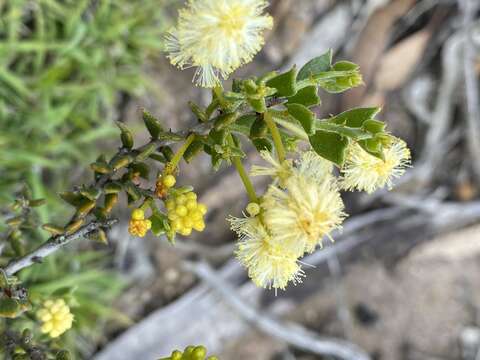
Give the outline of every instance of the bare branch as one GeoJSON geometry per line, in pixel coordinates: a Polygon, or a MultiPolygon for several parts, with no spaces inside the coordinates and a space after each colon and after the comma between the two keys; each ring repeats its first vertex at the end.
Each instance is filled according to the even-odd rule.
{"type": "Polygon", "coordinates": [[[283,322],[274,319],[248,305],[246,301],[239,296],[233,288],[212,270],[210,266],[204,262],[189,262],[184,264],[185,268],[193,272],[209,285],[213,289],[220,294],[225,301],[240,315],[246,320],[262,331],[272,336],[301,349],[317,354],[335,356],[342,359],[361,360],[366,360],[370,359],[369,355],[357,346],[344,340],[319,336],[315,333],[302,327],[298,324],[283,322]]]}
{"type": "Polygon", "coordinates": [[[467,114],[467,137],[468,145],[471,157],[472,165],[476,178],[480,180],[480,108],[479,104],[480,94],[475,70],[476,58],[475,46],[472,38],[474,14],[478,8],[477,2],[469,0],[460,0],[460,6],[462,10],[463,18],[463,29],[464,33],[463,52],[463,67],[465,83],[467,114]]]}
{"type": "Polygon", "coordinates": [[[12,275],[21,270],[34,264],[42,261],[42,259],[50,255],[71,242],[75,240],[86,236],[99,229],[104,229],[110,227],[118,221],[115,218],[104,222],[93,221],[83,226],[74,233],[66,235],[60,235],[52,237],[46,242],[30,253],[18,259],[13,260],[3,269],[7,275],[12,275]]]}

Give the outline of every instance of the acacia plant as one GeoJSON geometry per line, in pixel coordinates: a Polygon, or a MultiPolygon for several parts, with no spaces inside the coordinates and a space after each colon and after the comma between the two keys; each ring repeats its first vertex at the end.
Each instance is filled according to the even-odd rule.
{"type": "MultiPolygon", "coordinates": [[[[265,13],[266,0],[191,0],[180,12],[176,27],[167,34],[167,50],[171,63],[179,67],[193,66],[198,68],[194,79],[197,85],[211,89],[211,98],[207,106],[188,103],[199,124],[178,133],[165,128],[159,120],[147,111],[143,111],[143,120],[150,137],[147,143],[136,146],[130,131],[123,123],[119,123],[121,146],[113,156],[100,155],[91,166],[93,181],[59,195],[75,209],[67,225],[44,224],[43,229],[52,235],[47,242],[21,256],[7,259],[2,268],[3,280],[0,300],[1,316],[11,318],[30,316],[36,318],[38,326],[30,330],[34,334],[42,333],[41,339],[46,342],[46,349],[58,349],[56,340],[75,323],[75,316],[62,296],[34,301],[29,300],[28,291],[15,277],[16,273],[29,266],[39,266],[43,259],[72,241],[85,237],[106,243],[106,230],[117,221],[110,215],[120,196],[125,196],[132,211],[128,232],[141,238],[149,232],[158,237],[165,237],[174,245],[176,236],[188,236],[194,231],[204,231],[207,207],[199,201],[193,187],[182,183],[178,165],[184,159],[188,164],[201,152],[208,154],[215,170],[224,164],[235,168],[245,188],[249,203],[242,217],[230,216],[228,220],[238,236],[236,255],[255,284],[263,288],[285,289],[289,283],[299,283],[305,275],[301,268],[301,257],[322,247],[324,237],[332,240],[331,231],[340,228],[346,216],[340,191],[360,190],[370,193],[381,188],[391,188],[393,179],[403,174],[411,157],[405,143],[387,132],[384,122],[376,118],[380,110],[376,107],[351,109],[325,119],[318,118],[312,109],[320,104],[319,92],[339,93],[363,84],[358,65],[347,61],[332,62],[332,51],[328,51],[298,68],[294,67],[282,72],[274,71],[243,79],[234,79],[230,89],[224,89],[220,77],[226,78],[238,67],[251,60],[263,45],[263,31],[272,27],[273,19],[265,13]],[[265,163],[246,170],[243,164],[244,147],[251,145],[259,151],[265,163]],[[272,181],[264,193],[259,193],[252,184],[250,176],[269,176],[272,181]]],[[[28,247],[28,217],[32,207],[41,201],[23,196],[13,206],[19,214],[6,220],[9,226],[4,245],[13,249],[21,243],[28,247]]],[[[189,347],[184,352],[174,351],[168,359],[203,359],[206,355],[206,349],[189,347]]],[[[22,334],[8,334],[10,340],[22,344],[22,334]]],[[[21,353],[27,354],[29,350],[22,348],[21,353]]]]}

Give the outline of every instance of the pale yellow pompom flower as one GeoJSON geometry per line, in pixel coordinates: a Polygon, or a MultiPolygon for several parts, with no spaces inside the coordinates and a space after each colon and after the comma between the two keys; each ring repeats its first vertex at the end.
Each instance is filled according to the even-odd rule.
{"type": "Polygon", "coordinates": [[[299,283],[304,275],[295,255],[278,245],[271,242],[271,237],[267,229],[257,217],[252,217],[240,218],[230,217],[231,228],[239,235],[239,241],[237,246],[236,255],[240,262],[247,268],[249,276],[257,286],[270,289],[285,289],[289,282],[295,284],[299,283]]]}
{"type": "Polygon", "coordinates": [[[225,79],[236,69],[242,65],[251,61],[254,55],[260,50],[264,43],[263,31],[273,27],[273,20],[269,15],[264,14],[264,10],[268,5],[268,1],[258,0],[190,0],[184,9],[180,10],[177,26],[170,31],[166,38],[166,51],[172,64],[181,68],[189,66],[198,67],[194,80],[197,85],[204,87],[212,87],[219,83],[219,74],[225,79]]]}
{"type": "Polygon", "coordinates": [[[285,187],[286,180],[292,176],[293,170],[292,161],[287,159],[281,163],[273,158],[272,154],[268,151],[261,151],[260,154],[263,160],[265,160],[270,166],[253,165],[250,172],[250,175],[255,176],[271,176],[275,183],[279,183],[281,187],[285,187]]]}
{"type": "Polygon", "coordinates": [[[409,166],[411,157],[410,151],[403,140],[396,138],[392,138],[390,145],[384,148],[384,160],[378,158],[368,153],[355,143],[350,144],[348,149],[345,163],[342,169],[342,178],[341,187],[346,190],[354,190],[365,191],[368,193],[372,193],[378,189],[386,187],[390,190],[393,186],[393,179],[401,176],[405,173],[405,169],[409,166]]]}
{"type": "Polygon", "coordinates": [[[55,300],[48,300],[43,303],[43,307],[37,311],[37,318],[42,322],[41,331],[42,333],[47,334],[52,338],[57,338],[72,327],[74,316],[71,314],[70,309],[63,299],[57,299],[55,300]]]}
{"type": "Polygon", "coordinates": [[[293,253],[298,257],[302,256],[305,252],[313,252],[317,245],[322,246],[322,239],[326,236],[331,239],[330,232],[340,227],[345,217],[344,206],[334,178],[329,175],[318,178],[300,175],[298,172],[287,181],[285,189],[272,185],[264,197],[264,214],[263,219],[272,233],[272,240],[283,248],[293,253]]]}

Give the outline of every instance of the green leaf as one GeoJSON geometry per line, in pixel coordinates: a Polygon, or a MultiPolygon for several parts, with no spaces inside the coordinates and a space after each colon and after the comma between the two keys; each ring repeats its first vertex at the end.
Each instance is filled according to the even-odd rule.
{"type": "Polygon", "coordinates": [[[266,86],[277,89],[277,95],[280,96],[287,97],[295,95],[296,91],[296,77],[297,71],[295,65],[291,70],[285,73],[278,75],[267,81],[266,86]]]}
{"type": "Polygon", "coordinates": [[[359,71],[359,65],[346,61],[341,61],[336,63],[332,67],[332,71],[330,71],[331,75],[336,75],[336,76],[325,78],[318,77],[318,85],[328,92],[333,93],[340,93],[349,89],[363,84],[362,76],[359,71]]]}
{"type": "Polygon", "coordinates": [[[371,120],[366,120],[363,124],[363,128],[367,131],[373,134],[381,133],[385,132],[385,130],[386,124],[383,122],[378,120],[370,119],[371,120]]]}
{"type": "Polygon", "coordinates": [[[373,119],[382,109],[378,107],[370,107],[368,108],[357,108],[345,111],[329,119],[328,121],[335,124],[344,125],[353,128],[361,128],[365,121],[373,119]]]}
{"type": "Polygon", "coordinates": [[[265,138],[268,132],[268,127],[264,120],[260,117],[257,117],[255,121],[253,123],[250,129],[249,137],[252,139],[258,139],[265,138]]]}
{"type": "Polygon", "coordinates": [[[331,161],[340,166],[342,166],[345,160],[346,152],[347,147],[349,143],[348,138],[347,138],[336,133],[322,130],[317,130],[315,134],[309,137],[310,143],[315,152],[319,155],[326,159],[331,161]]]}
{"type": "Polygon", "coordinates": [[[317,93],[317,87],[312,85],[313,86],[308,86],[299,90],[294,96],[288,98],[287,104],[300,104],[308,107],[320,104],[320,99],[317,93]]]}
{"type": "Polygon", "coordinates": [[[222,130],[227,128],[235,122],[238,117],[238,113],[234,112],[235,113],[229,113],[223,114],[217,117],[214,123],[214,126],[215,130],[222,130]]]}
{"type": "Polygon", "coordinates": [[[144,109],[143,114],[143,120],[147,129],[149,132],[152,138],[157,139],[159,136],[162,131],[163,133],[163,128],[159,121],[150,113],[144,109]]]}
{"type": "Polygon", "coordinates": [[[266,150],[270,152],[272,151],[273,147],[271,141],[265,138],[257,138],[252,140],[253,145],[254,145],[258,152],[259,151],[266,150]]]}
{"type": "Polygon", "coordinates": [[[315,131],[315,118],[316,120],[315,114],[306,107],[300,104],[287,104],[286,106],[290,115],[300,122],[305,131],[308,135],[313,135],[315,131]]]}
{"type": "Polygon", "coordinates": [[[132,164],[131,163],[130,167],[133,172],[134,173],[138,173],[142,178],[147,179],[149,178],[149,174],[150,170],[148,165],[146,163],[142,162],[136,162],[132,164]]]}
{"type": "Polygon", "coordinates": [[[134,143],[132,134],[128,128],[121,122],[116,121],[116,124],[119,128],[121,131],[121,138],[122,144],[125,148],[130,149],[132,149],[134,143]]]}
{"type": "Polygon", "coordinates": [[[316,129],[321,130],[329,131],[331,132],[335,132],[339,134],[350,138],[356,141],[372,138],[373,136],[372,134],[360,128],[353,128],[341,125],[333,124],[327,121],[320,120],[316,122],[316,129]]]}
{"type": "Polygon", "coordinates": [[[185,152],[183,156],[185,160],[187,163],[189,162],[204,149],[204,145],[203,141],[199,139],[195,139],[188,147],[185,152]]]}
{"type": "Polygon", "coordinates": [[[332,61],[333,53],[331,49],[326,52],[326,53],[315,58],[311,60],[306,64],[302,67],[297,76],[297,82],[308,78],[321,72],[325,72],[330,70],[332,61]]]}
{"type": "Polygon", "coordinates": [[[165,234],[166,230],[165,225],[165,221],[168,221],[165,216],[159,213],[155,213],[149,218],[150,220],[152,225],[151,229],[152,233],[156,236],[161,236],[161,235],[165,234]]]}

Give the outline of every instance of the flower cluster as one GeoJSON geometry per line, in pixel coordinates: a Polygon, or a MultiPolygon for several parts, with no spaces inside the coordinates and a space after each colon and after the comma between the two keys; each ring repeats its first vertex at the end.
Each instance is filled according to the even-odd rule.
{"type": "Polygon", "coordinates": [[[346,161],[342,169],[343,178],[341,185],[343,189],[348,190],[366,191],[368,193],[372,193],[378,189],[386,187],[391,190],[393,183],[393,179],[402,176],[405,172],[405,168],[409,166],[411,156],[410,151],[403,140],[392,137],[390,143],[385,146],[384,151],[384,158],[383,160],[371,155],[365,151],[357,143],[351,143],[348,149],[346,161]]]}
{"type": "Polygon", "coordinates": [[[240,66],[250,61],[264,44],[263,31],[272,28],[273,20],[270,16],[263,13],[264,9],[268,6],[268,2],[263,0],[198,0],[194,1],[190,0],[184,9],[180,10],[177,24],[175,28],[171,30],[166,38],[166,47],[171,63],[181,68],[188,66],[198,67],[195,77],[195,82],[202,87],[212,87],[218,84],[220,75],[225,78],[240,66]]]}
{"type": "Polygon", "coordinates": [[[192,229],[201,232],[205,229],[205,224],[203,218],[207,211],[206,205],[197,202],[197,195],[191,191],[190,192],[179,194],[172,194],[167,200],[165,204],[168,212],[168,217],[171,229],[176,232],[184,236],[191,235],[192,229]]]}
{"type": "Polygon", "coordinates": [[[176,183],[176,179],[173,175],[169,174],[165,175],[159,176],[156,182],[156,186],[155,191],[156,196],[160,198],[164,198],[167,194],[169,189],[173,187],[176,183]]]}
{"type": "Polygon", "coordinates": [[[43,303],[43,307],[37,312],[37,317],[42,321],[41,332],[47,334],[52,338],[57,338],[72,327],[74,316],[71,314],[70,309],[63,299],[57,299],[55,300],[48,300],[43,303]]]}
{"type": "Polygon", "coordinates": [[[129,224],[129,233],[134,236],[144,237],[149,230],[150,230],[152,225],[150,219],[145,219],[145,215],[144,210],[139,208],[134,210],[131,215],[131,218],[129,224]]]}
{"type": "Polygon", "coordinates": [[[345,217],[343,204],[334,178],[331,174],[332,165],[312,151],[302,153],[301,158],[297,164],[287,161],[281,164],[273,160],[270,154],[263,152],[262,157],[273,166],[266,168],[254,167],[253,172],[257,175],[269,175],[273,177],[273,181],[260,203],[261,210],[259,214],[241,218],[230,217],[231,227],[240,237],[236,253],[242,264],[247,267],[249,275],[259,287],[284,289],[288,282],[299,283],[304,275],[299,264],[299,259],[306,253],[314,251],[315,247],[322,244],[322,238],[330,236],[331,231],[339,227],[345,217]]]}
{"type": "Polygon", "coordinates": [[[203,346],[187,346],[183,352],[177,350],[173,351],[169,357],[160,359],[158,360],[218,360],[217,356],[210,356],[206,358],[207,352],[206,348],[203,346]]]}
{"type": "Polygon", "coordinates": [[[333,230],[339,229],[346,216],[339,189],[355,189],[370,192],[385,186],[391,187],[393,178],[403,174],[410,158],[410,153],[404,142],[394,137],[386,147],[383,160],[371,155],[356,144],[351,144],[348,153],[347,161],[341,170],[343,175],[339,182],[333,175],[333,164],[311,151],[303,152],[296,163],[288,160],[279,163],[267,151],[260,154],[271,167],[257,166],[252,167],[252,175],[267,175],[272,177],[272,183],[257,205],[253,202],[247,206],[248,216],[241,218],[230,217],[231,228],[239,237],[236,253],[238,259],[248,270],[249,276],[257,286],[267,288],[284,289],[289,282],[296,283],[300,282],[304,274],[299,264],[302,257],[307,253],[313,252],[317,246],[322,247],[323,238],[328,238],[333,241],[331,234],[333,230]]]}

